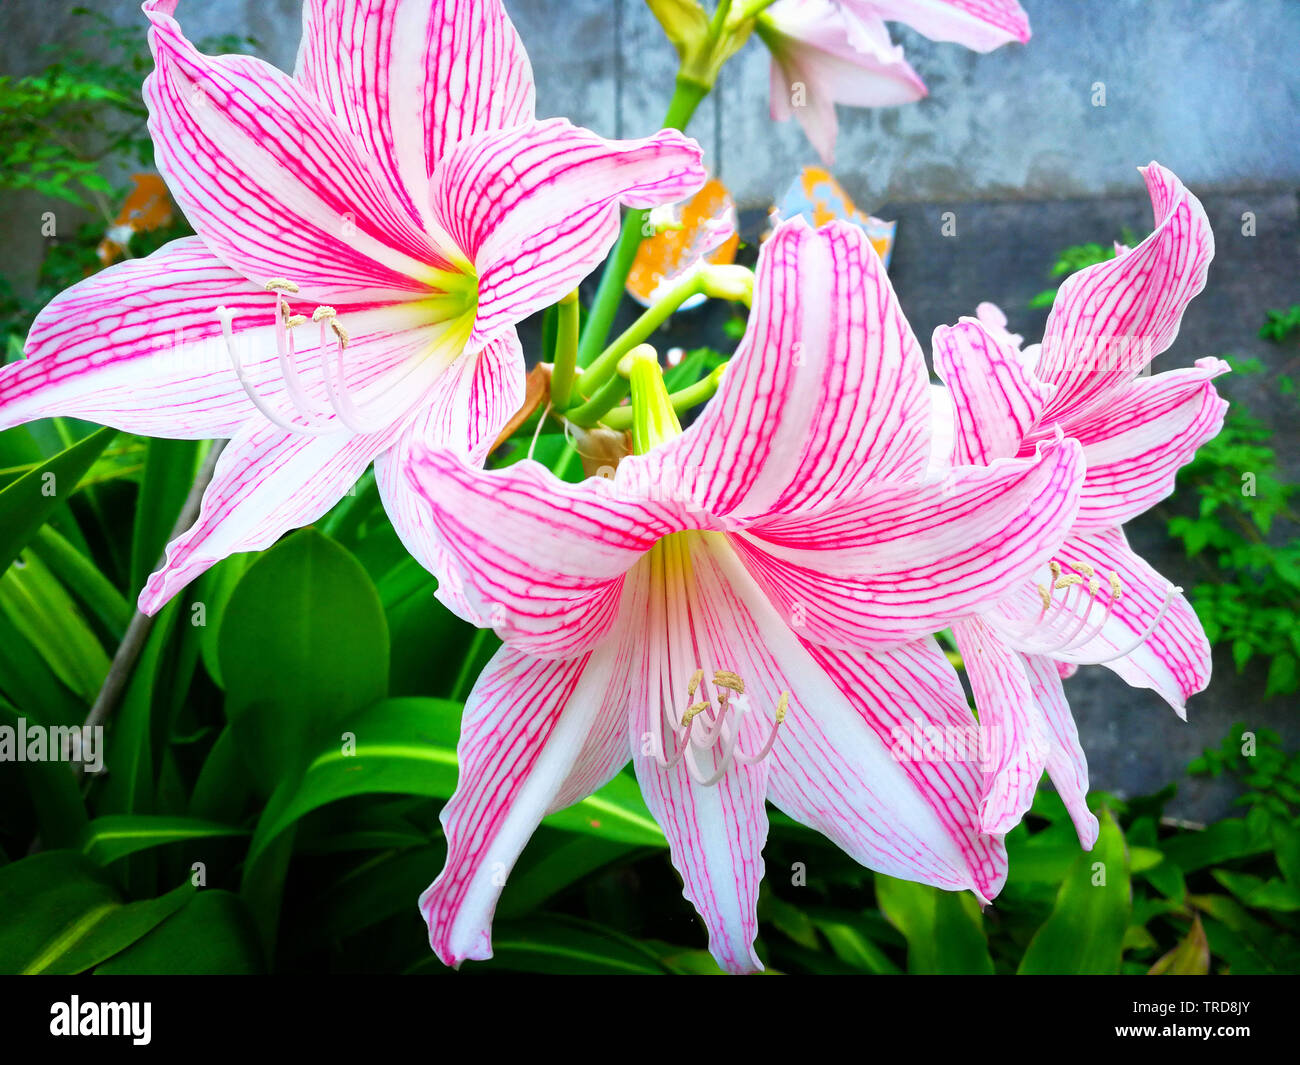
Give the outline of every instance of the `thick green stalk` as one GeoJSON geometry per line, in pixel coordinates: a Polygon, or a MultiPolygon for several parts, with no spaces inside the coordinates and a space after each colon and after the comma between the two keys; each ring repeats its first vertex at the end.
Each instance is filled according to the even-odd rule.
{"type": "Polygon", "coordinates": [[[569,405],[575,371],[579,334],[579,294],[575,289],[558,303],[557,316],[556,345],[550,384],[551,404],[558,410],[563,410],[569,405]]]}
{"type": "Polygon", "coordinates": [[[653,334],[684,302],[701,291],[701,274],[695,273],[680,283],[648,309],[595,359],[580,379],[579,386],[584,395],[590,395],[612,378],[622,357],[653,334]]]}
{"type": "MultiPolygon", "coordinates": [[[[621,302],[627,279],[644,235],[643,230],[649,211],[642,209],[632,209],[625,216],[618,241],[605,267],[583,331],[578,353],[578,365],[588,366],[604,346],[621,302]]],[[[664,121],[664,127],[684,131],[694,113],[711,88],[680,75],[664,121]]]]}

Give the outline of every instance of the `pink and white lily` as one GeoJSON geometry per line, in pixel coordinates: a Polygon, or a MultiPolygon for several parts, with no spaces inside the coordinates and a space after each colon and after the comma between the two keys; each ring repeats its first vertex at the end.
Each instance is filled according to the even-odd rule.
{"type": "Polygon", "coordinates": [[[983,822],[986,831],[1006,832],[1026,810],[1045,766],[1070,811],[1085,849],[1096,840],[1097,822],[1086,806],[1087,767],[1060,680],[1081,663],[1103,663],[1133,686],[1154,689],[1185,718],[1185,701],[1210,681],[1210,647],[1187,599],[1129,548],[1121,526],[1173,492],[1176,472],[1220,429],[1226,408],[1211,381],[1229,367],[1217,358],[1200,358],[1193,367],[1139,377],[1150,360],[1171,346],[1188,303],[1204,286],[1215,242],[1201,204],[1170,171],[1154,163],[1142,170],[1154,205],[1156,228],[1142,244],[1067,278],[1056,297],[1041,344],[1021,351],[997,309],[984,304],[979,318],[935,330],[935,369],[947,385],[948,409],[937,412],[952,423],[951,463],[990,463],[1031,452],[1058,431],[1079,442],[1088,465],[1078,514],[1070,535],[1045,568],[997,605],[952,626],[969,672],[982,723],[999,732],[1000,762],[990,770],[983,822]]]}
{"type": "Polygon", "coordinates": [[[145,2],[156,69],[144,86],[159,170],[199,236],[173,242],[147,258],[114,266],[61,294],[37,318],[27,344],[28,359],[0,370],[0,428],[51,415],[74,415],[153,437],[229,438],[195,526],[169,546],[165,564],[141,592],[140,607],[151,614],[198,574],[233,552],[259,549],[325,513],[373,462],[387,511],[407,544],[424,543],[403,472],[417,446],[449,446],[477,463],[522,400],[525,369],[514,324],[568,292],[603,259],[617,236],[619,204],[648,207],[686,197],[704,182],[699,145],[670,130],[641,141],[610,142],[562,120],[536,121],[532,73],[524,49],[499,0],[312,0],[305,5],[302,43],[293,77],[251,57],[202,55],[186,40],[173,16],[177,0],[145,2]]]}
{"type": "Polygon", "coordinates": [[[448,965],[491,956],[490,924],[503,879],[543,816],[591,794],[632,759],[648,806],[668,837],[673,862],[708,930],[710,951],[731,972],[761,968],[753,949],[769,799],[788,815],[822,832],[866,866],[897,876],[991,898],[1005,876],[1005,851],[978,823],[979,762],[897,759],[891,749],[900,731],[969,730],[973,722],[956,674],[930,633],[1005,596],[1054,552],[1074,520],[1082,466],[1077,443],[1048,441],[1033,456],[927,477],[931,404],[923,356],[873,249],[860,228],[837,222],[815,231],[797,218],[781,225],[761,250],[749,328],[712,401],[686,432],[620,464],[613,478],[565,484],[531,460],[499,471],[477,471],[446,451],[428,451],[409,467],[414,487],[423,496],[443,601],[472,622],[493,627],[506,644],[479,679],[466,705],[459,751],[461,783],[442,813],[449,848],[446,868],[420,900],[435,951],[448,965]]]}
{"type": "Polygon", "coordinates": [[[894,106],[919,100],[928,93],[922,79],[903,57],[903,48],[892,43],[885,21],[902,21],[932,40],[956,42],[983,53],[1011,41],[1026,42],[1030,36],[1028,18],[1015,0],[779,0],[756,18],[756,30],[771,52],[771,112],[774,119],[784,121],[795,115],[825,163],[832,164],[838,127],[835,104],[863,107],[894,106]]]}

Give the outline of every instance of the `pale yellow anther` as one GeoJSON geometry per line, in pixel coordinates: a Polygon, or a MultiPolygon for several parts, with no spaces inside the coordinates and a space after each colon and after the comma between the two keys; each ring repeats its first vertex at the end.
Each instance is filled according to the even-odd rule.
{"type": "Polygon", "coordinates": [[[305,315],[299,314],[292,314],[285,321],[286,328],[293,328],[305,323],[309,320],[305,315]]]}
{"type": "Polygon", "coordinates": [[[1069,575],[1058,578],[1053,586],[1058,590],[1083,583],[1083,578],[1077,575],[1069,575]]]}
{"type": "Polygon", "coordinates": [[[1089,595],[1095,597],[1099,589],[1100,585],[1099,579],[1094,576],[1089,576],[1088,585],[1089,595]]]}
{"type": "Polygon", "coordinates": [[[333,307],[325,305],[320,305],[313,311],[312,318],[312,322],[320,322],[324,320],[331,320],[337,317],[337,311],[333,307]]]}
{"type": "Polygon", "coordinates": [[[703,669],[697,669],[688,682],[688,698],[693,698],[701,683],[704,677],[704,673],[703,669]]]}
{"type": "Polygon", "coordinates": [[[690,723],[693,718],[705,710],[709,708],[708,701],[696,703],[689,707],[683,714],[681,724],[684,726],[690,723]]]}
{"type": "Polygon", "coordinates": [[[330,324],[331,328],[337,337],[342,348],[347,348],[350,339],[349,335],[343,326],[335,319],[331,319],[330,324]]]}
{"type": "Polygon", "coordinates": [[[299,292],[299,287],[293,282],[284,278],[275,278],[268,281],[264,286],[266,291],[281,291],[295,294],[299,292]]]}
{"type": "Polygon", "coordinates": [[[1071,562],[1070,566],[1085,577],[1090,578],[1094,576],[1095,571],[1092,566],[1085,562],[1071,562]]]}
{"type": "Polygon", "coordinates": [[[1045,611],[1051,607],[1051,594],[1046,586],[1039,584],[1037,588],[1045,611]]]}
{"type": "Polygon", "coordinates": [[[715,672],[713,682],[717,687],[728,689],[742,695],[745,690],[743,682],[739,675],[730,671],[720,670],[715,672]]]}
{"type": "Polygon", "coordinates": [[[1061,575],[1061,567],[1059,563],[1054,560],[1049,562],[1049,568],[1053,581],[1057,580],[1061,575]]]}
{"type": "Polygon", "coordinates": [[[787,711],[789,703],[789,692],[782,692],[779,699],[775,714],[775,721],[778,726],[783,722],[787,711]]]}
{"type": "Polygon", "coordinates": [[[1118,574],[1112,571],[1109,575],[1109,582],[1112,593],[1113,599],[1117,600],[1121,597],[1122,591],[1122,586],[1118,574]]]}

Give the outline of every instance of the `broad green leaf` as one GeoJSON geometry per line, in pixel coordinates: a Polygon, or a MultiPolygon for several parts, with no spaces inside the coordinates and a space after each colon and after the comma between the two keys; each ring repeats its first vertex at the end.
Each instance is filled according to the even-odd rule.
{"type": "Polygon", "coordinates": [[[58,679],[88,705],[92,703],[108,672],[110,659],[71,598],[38,557],[29,550],[25,550],[0,579],[0,608],[14,625],[19,626],[58,679]]]}
{"type": "Polygon", "coordinates": [[[1184,831],[1162,843],[1162,849],[1167,859],[1186,873],[1190,873],[1210,865],[1216,865],[1235,859],[1268,852],[1271,848],[1271,834],[1256,832],[1244,819],[1226,819],[1210,825],[1203,831],[1184,831]]]}
{"type": "Polygon", "coordinates": [[[262,948],[250,914],[241,899],[231,892],[213,889],[198,892],[178,911],[128,948],[97,967],[95,973],[101,975],[165,974],[169,975],[256,974],[266,971],[262,948]]]}
{"type": "Polygon", "coordinates": [[[204,665],[214,682],[220,687],[224,687],[220,670],[219,649],[219,636],[221,623],[230,598],[246,571],[259,556],[251,553],[242,553],[225,558],[205,573],[198,583],[191,618],[202,622],[198,626],[201,655],[204,665]]]}
{"type": "Polygon", "coordinates": [[[117,430],[104,427],[21,476],[0,491],[0,571],[7,569],[56,509],[70,497],[83,477],[101,453],[117,434],[117,430]]]}
{"type": "MultiPolygon", "coordinates": [[[[300,781],[286,781],[272,796],[258,824],[249,853],[249,867],[256,865],[262,850],[282,832],[310,812],[337,800],[361,794],[404,794],[446,799],[454,792],[458,774],[456,748],[459,732],[460,705],[445,700],[402,698],[383,701],[347,720],[346,727],[355,737],[355,745],[338,743],[325,748],[310,762],[300,781]]],[[[634,845],[665,847],[664,836],[646,810],[634,779],[620,773],[605,788],[583,801],[544,820],[544,825],[634,845]]]]}
{"type": "Polygon", "coordinates": [[[80,724],[86,713],[86,705],[78,699],[61,683],[18,626],[14,625],[0,610],[0,688],[15,706],[28,717],[39,716],[44,723],[61,725],[80,724]]]}
{"type": "Polygon", "coordinates": [[[507,919],[520,916],[537,909],[554,896],[595,871],[636,853],[638,848],[623,842],[592,836],[562,834],[544,829],[535,835],[510,873],[496,909],[497,919],[507,919]]]}
{"type": "Polygon", "coordinates": [[[978,904],[969,892],[946,892],[931,886],[875,874],[877,898],[881,911],[904,935],[908,944],[908,971],[915,974],[990,974],[994,972],[978,904]]]}
{"type": "Polygon", "coordinates": [[[162,557],[165,547],[194,481],[200,451],[205,445],[203,441],[163,439],[148,440],[145,467],[141,478],[131,550],[130,588],[134,590],[142,588],[162,557]]]}
{"type": "Polygon", "coordinates": [[[126,855],[180,841],[209,838],[248,835],[248,830],[228,825],[186,817],[142,814],[111,814],[91,820],[80,841],[83,853],[97,864],[106,865],[126,855]]]}
{"type": "Polygon", "coordinates": [[[445,847],[427,845],[396,852],[386,852],[373,855],[328,886],[313,902],[315,918],[309,922],[325,936],[341,939],[358,934],[396,915],[405,914],[418,922],[417,902],[420,894],[437,876],[445,861],[445,847]]]}
{"type": "Polygon", "coordinates": [[[363,568],[344,548],[310,528],[289,536],[250,566],[232,594],[221,622],[219,641],[220,670],[227,692],[226,712],[238,746],[255,778],[267,793],[296,778],[312,754],[327,737],[338,737],[342,719],[383,698],[387,692],[389,649],[387,626],[377,592],[363,568]]]}
{"type": "Polygon", "coordinates": [[[242,817],[254,792],[254,783],[245,764],[237,749],[231,728],[227,725],[218,736],[207,756],[190,797],[190,813],[194,818],[236,824],[242,817]]]}
{"type": "Polygon", "coordinates": [[[1192,926],[1188,933],[1175,948],[1161,957],[1149,970],[1149,975],[1208,975],[1210,964],[1210,951],[1205,931],[1198,914],[1193,916],[1192,926]]]}
{"type": "MultiPolygon", "coordinates": [[[[43,844],[50,849],[73,846],[88,822],[81,791],[82,774],[71,769],[67,763],[60,761],[24,761],[18,762],[36,817],[37,824],[43,844]]],[[[15,729],[14,740],[17,744],[20,714],[7,702],[0,698],[0,725],[15,729]]],[[[44,724],[36,719],[33,724],[44,724]]]]}
{"type": "Polygon", "coordinates": [[[32,549],[69,591],[73,593],[116,639],[121,638],[131,618],[133,608],[97,566],[51,525],[47,524],[40,529],[32,543],[32,549]]]}
{"type": "Polygon", "coordinates": [[[1294,912],[1300,909],[1300,887],[1277,878],[1265,880],[1256,876],[1219,869],[1210,871],[1213,877],[1246,905],[1254,909],[1264,909],[1285,912],[1294,912]]]}
{"type": "Polygon", "coordinates": [[[152,738],[152,719],[155,692],[163,662],[163,653],[175,624],[180,605],[177,600],[163,608],[150,632],[111,726],[107,766],[109,773],[98,807],[102,812],[121,814],[152,812],[154,793],[154,752],[152,738]]]}
{"type": "Polygon", "coordinates": [[[0,868],[0,907],[7,917],[0,925],[0,972],[70,974],[85,971],[134,943],[182,906],[194,894],[188,883],[159,898],[126,904],[97,868],[77,851],[47,851],[0,868]]]}
{"type": "Polygon", "coordinates": [[[1051,914],[1032,939],[1017,970],[1022,974],[1106,974],[1120,971],[1122,946],[1132,907],[1128,856],[1124,838],[1108,808],[1100,810],[1100,835],[1092,851],[1080,854],[1061,887],[1051,914]]]}
{"type": "Polygon", "coordinates": [[[855,915],[833,916],[827,913],[816,912],[810,915],[817,929],[825,938],[835,956],[852,968],[865,972],[879,974],[900,974],[901,970],[867,934],[855,915]]]}

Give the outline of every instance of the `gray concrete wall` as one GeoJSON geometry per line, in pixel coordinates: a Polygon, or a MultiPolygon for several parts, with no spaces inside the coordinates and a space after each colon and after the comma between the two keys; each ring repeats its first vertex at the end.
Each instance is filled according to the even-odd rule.
{"type": "MultiPolygon", "coordinates": [[[[843,109],[838,171],[867,207],[881,201],[1067,197],[1130,191],[1134,167],[1156,157],[1193,185],[1226,187],[1300,179],[1300,143],[1294,117],[1300,104],[1300,74],[1294,54],[1300,35],[1300,0],[1022,0],[1034,29],[1033,41],[980,56],[956,45],[932,43],[898,25],[895,34],[931,90],[930,98],[906,107],[873,111],[843,109]],[[1106,107],[1092,106],[1092,86],[1106,85],[1106,107]]],[[[565,115],[606,135],[640,135],[658,128],[671,86],[676,58],[641,0],[505,0],[533,57],[542,115],[565,115]]],[[[717,98],[708,102],[692,128],[743,204],[769,201],[814,154],[794,124],[774,125],[768,117],[767,52],[756,39],[726,68],[717,98]]],[[[182,0],[178,15],[193,38],[236,32],[257,38],[263,56],[283,67],[291,66],[299,34],[298,0],[182,0]]],[[[3,0],[0,60],[7,73],[25,73],[41,62],[35,45],[61,39],[70,8],[89,2],[124,24],[145,22],[133,0],[3,0]]]]}

